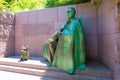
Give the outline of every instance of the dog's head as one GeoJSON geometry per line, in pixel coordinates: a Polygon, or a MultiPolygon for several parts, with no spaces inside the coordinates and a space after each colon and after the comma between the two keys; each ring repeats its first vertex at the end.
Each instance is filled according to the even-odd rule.
{"type": "Polygon", "coordinates": [[[24,50],[28,50],[28,46],[21,46],[21,49],[24,50]]]}

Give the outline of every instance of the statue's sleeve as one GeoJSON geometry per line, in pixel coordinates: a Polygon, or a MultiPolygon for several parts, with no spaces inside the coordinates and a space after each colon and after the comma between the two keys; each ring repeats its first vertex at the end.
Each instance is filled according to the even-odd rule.
{"type": "Polygon", "coordinates": [[[81,17],[79,18],[78,19],[78,23],[82,28],[82,17],[81,17]]]}
{"type": "Polygon", "coordinates": [[[58,39],[61,34],[61,32],[64,30],[65,26],[65,25],[66,24],[62,25],[62,27],[58,29],[57,28],[57,32],[56,30],[55,33],[51,36],[51,40],[52,38],[54,41],[58,39]]]}
{"type": "Polygon", "coordinates": [[[76,62],[78,63],[74,64],[78,67],[81,65],[85,63],[86,53],[85,46],[84,33],[82,27],[82,18],[80,18],[78,19],[76,24],[77,24],[75,28],[75,62],[76,62]],[[80,62],[77,62],[78,60],[80,62]]]}

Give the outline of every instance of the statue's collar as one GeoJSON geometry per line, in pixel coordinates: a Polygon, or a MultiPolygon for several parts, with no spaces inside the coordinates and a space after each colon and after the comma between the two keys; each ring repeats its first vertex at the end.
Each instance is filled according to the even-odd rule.
{"type": "Polygon", "coordinates": [[[76,17],[72,18],[71,19],[66,21],[65,25],[67,25],[75,22],[76,21],[76,17]]]}

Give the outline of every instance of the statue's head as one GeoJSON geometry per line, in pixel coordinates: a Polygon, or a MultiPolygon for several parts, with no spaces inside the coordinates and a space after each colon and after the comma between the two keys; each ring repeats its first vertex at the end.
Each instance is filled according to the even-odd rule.
{"type": "Polygon", "coordinates": [[[69,19],[75,17],[76,12],[75,8],[71,7],[68,7],[67,10],[67,18],[69,19]]]}

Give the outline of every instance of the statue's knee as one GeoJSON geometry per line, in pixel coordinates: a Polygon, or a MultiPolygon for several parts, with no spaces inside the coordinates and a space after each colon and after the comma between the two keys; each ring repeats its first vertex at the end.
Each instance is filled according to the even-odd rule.
{"type": "Polygon", "coordinates": [[[52,47],[52,43],[48,43],[48,46],[51,47],[52,47]]]}

